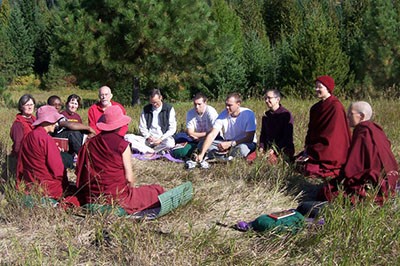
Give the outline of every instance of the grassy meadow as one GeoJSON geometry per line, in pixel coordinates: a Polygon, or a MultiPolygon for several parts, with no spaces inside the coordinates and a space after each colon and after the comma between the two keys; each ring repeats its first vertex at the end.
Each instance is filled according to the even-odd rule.
{"type": "MultiPolygon", "coordinates": [[[[380,209],[369,201],[354,207],[340,199],[322,212],[326,223],[322,226],[309,226],[295,235],[268,232],[261,234],[239,232],[227,227],[219,226],[216,222],[231,225],[241,220],[250,221],[262,214],[295,207],[307,194],[315,190],[320,182],[304,178],[296,173],[291,166],[281,162],[274,166],[267,165],[265,158],[259,157],[251,166],[239,159],[227,164],[212,164],[210,169],[185,170],[183,165],[166,161],[134,161],[134,170],[139,184],[159,183],[168,189],[190,180],[194,188],[194,199],[185,206],[154,221],[139,221],[111,215],[90,215],[78,209],[66,211],[46,206],[24,207],[20,201],[21,196],[15,192],[13,180],[4,183],[5,198],[0,202],[0,263],[18,265],[398,265],[400,249],[400,199],[396,198],[380,209]]],[[[374,120],[383,127],[392,143],[396,159],[400,159],[400,106],[395,100],[372,99],[371,103],[376,114],[374,120]]],[[[302,149],[307,126],[309,107],[318,100],[302,100],[289,98],[282,100],[283,105],[293,112],[295,123],[295,139],[296,153],[302,149]]],[[[0,107],[0,117],[3,128],[0,133],[1,163],[4,164],[12,143],[8,132],[17,112],[16,108],[0,107]]],[[[49,95],[58,94],[65,101],[69,94],[77,93],[87,100],[95,100],[97,92],[79,91],[67,91],[47,92],[30,90],[38,101],[44,103],[49,95]]],[[[174,103],[177,114],[178,130],[184,128],[186,111],[193,107],[190,102],[174,103]]],[[[242,105],[256,111],[259,129],[265,106],[262,100],[247,100],[242,105]]],[[[127,113],[133,118],[128,131],[137,132],[141,106],[133,108],[127,107],[127,113]]],[[[25,91],[12,91],[11,100],[16,101],[25,91]]],[[[220,112],[224,107],[223,103],[210,102],[220,112]]],[[[81,109],[79,113],[87,122],[87,109],[81,109]]],[[[342,101],[347,108],[350,101],[342,101]]]]}

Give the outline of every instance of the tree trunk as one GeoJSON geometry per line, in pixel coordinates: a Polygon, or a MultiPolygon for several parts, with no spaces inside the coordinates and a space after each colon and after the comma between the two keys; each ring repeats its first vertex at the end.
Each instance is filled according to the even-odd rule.
{"type": "Polygon", "coordinates": [[[134,106],[137,104],[140,104],[140,99],[139,95],[140,87],[139,78],[135,77],[133,79],[132,97],[131,105],[134,106]]]}

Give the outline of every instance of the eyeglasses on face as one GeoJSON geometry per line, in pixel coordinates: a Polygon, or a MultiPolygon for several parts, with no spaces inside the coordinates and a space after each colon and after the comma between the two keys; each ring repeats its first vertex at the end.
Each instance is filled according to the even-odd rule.
{"type": "Polygon", "coordinates": [[[271,100],[278,97],[275,96],[271,97],[267,96],[263,99],[267,100],[271,100]]]}

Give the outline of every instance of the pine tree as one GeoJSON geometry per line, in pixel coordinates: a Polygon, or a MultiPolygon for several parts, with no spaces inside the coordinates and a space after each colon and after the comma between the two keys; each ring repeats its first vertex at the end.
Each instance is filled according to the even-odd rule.
{"type": "Polygon", "coordinates": [[[224,98],[229,93],[233,91],[241,93],[245,92],[247,87],[246,74],[246,66],[244,60],[244,39],[241,27],[241,23],[240,19],[232,8],[223,0],[211,0],[212,18],[216,23],[217,25],[216,37],[217,41],[216,45],[217,53],[215,64],[210,68],[211,72],[210,74],[213,80],[211,87],[212,94],[217,98],[224,98]]]}
{"type": "Polygon", "coordinates": [[[366,12],[369,8],[370,0],[347,0],[340,3],[338,10],[338,15],[340,23],[340,29],[339,33],[342,49],[349,57],[350,61],[350,69],[353,74],[348,77],[350,84],[354,82],[355,84],[349,88],[349,92],[356,93],[358,85],[363,79],[364,75],[363,64],[364,66],[362,51],[363,34],[362,30],[363,26],[363,20],[366,12]],[[356,79],[352,82],[352,76],[356,79]]]}
{"type": "Polygon", "coordinates": [[[384,89],[399,83],[400,69],[400,37],[398,33],[400,30],[400,11],[398,5],[394,5],[393,1],[387,0],[371,1],[370,6],[363,18],[362,51],[362,59],[359,72],[363,73],[365,85],[371,85],[378,89],[384,89]]]}
{"type": "Polygon", "coordinates": [[[304,1],[298,8],[303,14],[304,19],[302,28],[300,28],[298,34],[293,34],[288,37],[289,48],[284,50],[286,54],[282,55],[280,72],[282,87],[291,87],[304,96],[313,94],[310,88],[313,84],[316,77],[320,75],[330,75],[334,78],[338,88],[335,93],[340,93],[340,89],[344,84],[349,73],[349,58],[341,49],[338,29],[325,13],[320,3],[316,1],[304,1]]]}
{"type": "Polygon", "coordinates": [[[210,12],[209,6],[203,1],[198,0],[189,2],[184,0],[166,1],[143,0],[139,1],[125,1],[121,0],[103,1],[75,0],[62,3],[59,15],[55,29],[56,37],[54,44],[56,49],[59,53],[60,63],[69,71],[78,77],[79,83],[83,84],[85,80],[93,84],[97,82],[114,86],[121,86],[115,93],[121,100],[130,100],[125,98],[131,95],[130,91],[133,86],[133,77],[139,78],[143,89],[154,87],[164,87],[164,93],[173,96],[183,90],[201,86],[203,80],[207,79],[206,71],[207,63],[213,58],[214,24],[209,20],[210,12]]]}
{"type": "Polygon", "coordinates": [[[8,0],[4,0],[0,1],[0,26],[5,27],[8,23],[10,15],[10,5],[8,0]]]}
{"type": "Polygon", "coordinates": [[[289,35],[297,32],[302,25],[302,17],[298,11],[298,2],[291,0],[265,0],[263,7],[263,12],[262,12],[267,34],[271,43],[275,44],[280,41],[284,38],[289,35]]]}
{"type": "Polygon", "coordinates": [[[38,36],[35,43],[34,59],[35,57],[34,66],[34,72],[41,76],[48,72],[51,59],[51,51],[50,42],[52,34],[52,29],[51,18],[52,20],[51,12],[47,6],[46,1],[42,0],[37,2],[36,10],[36,18],[35,22],[38,36]]]}
{"type": "Polygon", "coordinates": [[[9,23],[5,30],[10,43],[11,44],[10,49],[12,53],[13,59],[12,65],[16,75],[28,75],[34,73],[32,68],[34,63],[33,51],[34,53],[34,40],[30,34],[27,28],[21,11],[18,5],[14,5],[12,9],[10,15],[9,23]]]}
{"type": "Polygon", "coordinates": [[[8,27],[10,16],[10,6],[8,0],[3,0],[0,6],[0,77],[4,83],[8,83],[12,80],[14,71],[13,66],[14,58],[10,48],[11,44],[9,39],[7,35],[7,31],[6,30],[8,27]]]}
{"type": "Polygon", "coordinates": [[[47,30],[50,20],[50,16],[46,1],[44,0],[17,0],[16,3],[21,12],[25,27],[34,48],[33,55],[34,58],[33,69],[36,74],[43,75],[43,73],[47,72],[50,59],[49,54],[50,54],[47,39],[48,41],[47,30]]]}
{"type": "Polygon", "coordinates": [[[249,89],[244,95],[261,94],[264,88],[267,86],[273,87],[275,84],[275,79],[274,75],[275,71],[275,67],[272,60],[272,53],[269,41],[266,33],[265,26],[262,16],[262,10],[261,5],[258,0],[243,0],[235,6],[235,9],[241,19],[242,26],[242,30],[244,37],[244,57],[246,65],[246,75],[248,82],[249,89]]]}

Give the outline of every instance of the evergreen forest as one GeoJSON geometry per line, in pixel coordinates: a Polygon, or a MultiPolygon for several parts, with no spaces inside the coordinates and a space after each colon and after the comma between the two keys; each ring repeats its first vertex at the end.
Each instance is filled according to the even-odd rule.
{"type": "Polygon", "coordinates": [[[130,100],[132,95],[143,96],[151,88],[162,88],[163,93],[171,100],[188,100],[194,92],[201,91],[213,99],[222,99],[228,92],[237,91],[247,98],[260,96],[266,88],[278,88],[286,95],[306,98],[312,95],[315,78],[320,75],[331,75],[335,80],[337,88],[335,94],[345,97],[387,96],[399,97],[400,57],[400,1],[388,0],[173,0],[0,0],[0,94],[5,96],[8,88],[34,80],[33,84],[44,90],[51,90],[74,86],[84,89],[94,90],[105,84],[111,87],[117,100],[125,104],[134,104],[137,99],[130,100]]]}

